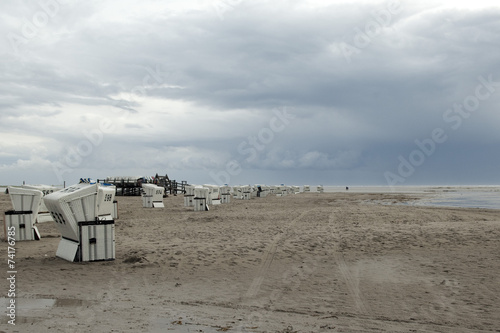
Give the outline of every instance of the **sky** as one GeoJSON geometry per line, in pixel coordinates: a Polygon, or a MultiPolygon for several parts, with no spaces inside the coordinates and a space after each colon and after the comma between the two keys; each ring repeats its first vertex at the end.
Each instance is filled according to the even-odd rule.
{"type": "Polygon", "coordinates": [[[172,179],[198,184],[380,185],[500,185],[500,65],[500,8],[497,1],[441,1],[227,0],[141,1],[25,0],[0,3],[0,184],[74,184],[81,178],[103,179],[107,177],[168,175],[172,179]]]}

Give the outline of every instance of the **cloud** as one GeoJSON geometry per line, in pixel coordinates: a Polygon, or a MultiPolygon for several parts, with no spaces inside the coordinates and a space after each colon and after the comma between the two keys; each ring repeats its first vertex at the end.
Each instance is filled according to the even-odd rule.
{"type": "Polygon", "coordinates": [[[42,169],[49,168],[51,165],[51,161],[41,158],[38,156],[33,156],[32,158],[24,160],[22,159],[17,160],[16,162],[9,165],[3,165],[2,164],[1,169],[6,170],[20,170],[18,169],[25,170],[42,169]]]}
{"type": "Polygon", "coordinates": [[[307,177],[314,169],[363,176],[370,184],[383,178],[383,171],[397,169],[398,155],[408,155],[414,148],[414,140],[428,137],[435,128],[445,128],[450,139],[439,151],[450,160],[464,153],[457,145],[466,141],[468,149],[481,152],[483,145],[498,144],[500,139],[496,129],[499,85],[494,85],[495,91],[455,130],[442,118],[447,110],[474,93],[480,76],[500,81],[498,66],[500,34],[500,8],[492,1],[428,1],[416,3],[376,1],[281,1],[232,2],[222,13],[211,1],[144,1],[139,7],[132,1],[87,2],[63,1],[48,9],[37,3],[8,3],[0,15],[0,43],[3,61],[0,65],[0,126],[2,133],[0,164],[16,166],[18,161],[60,161],[88,140],[93,150],[70,175],[78,180],[78,173],[118,171],[164,168],[176,170],[219,170],[232,160],[240,161],[248,177],[278,170],[290,170],[290,177],[307,177]],[[283,131],[277,132],[253,160],[238,152],[239,145],[268,127],[274,109],[288,107],[296,118],[283,131]],[[112,125],[94,144],[88,135],[101,130],[103,120],[112,125]],[[352,47],[349,55],[345,53],[345,45],[352,47]]]}

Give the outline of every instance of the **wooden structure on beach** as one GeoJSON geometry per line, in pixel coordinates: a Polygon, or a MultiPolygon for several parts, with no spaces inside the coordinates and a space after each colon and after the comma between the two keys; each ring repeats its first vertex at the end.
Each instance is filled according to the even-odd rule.
{"type": "Polygon", "coordinates": [[[142,189],[142,177],[108,177],[105,179],[98,179],[97,182],[100,183],[106,183],[115,186],[116,189],[115,194],[117,196],[140,196],[142,189]]]}
{"type": "Polygon", "coordinates": [[[165,193],[167,194],[171,194],[175,195],[180,194],[184,194],[186,190],[187,181],[181,181],[180,183],[175,180],[170,180],[167,174],[164,176],[160,176],[157,174],[155,175],[153,183],[157,185],[157,186],[161,186],[165,188],[165,193]]]}
{"type": "Polygon", "coordinates": [[[128,176],[124,177],[107,177],[106,179],[96,180],[100,183],[107,183],[116,186],[116,196],[141,196],[143,191],[142,186],[144,184],[154,184],[163,187],[165,195],[171,194],[176,195],[185,193],[185,188],[187,184],[187,181],[181,181],[180,183],[175,180],[170,180],[168,175],[162,176],[157,175],[153,177],[146,177],[138,176],[132,177],[128,176]]]}

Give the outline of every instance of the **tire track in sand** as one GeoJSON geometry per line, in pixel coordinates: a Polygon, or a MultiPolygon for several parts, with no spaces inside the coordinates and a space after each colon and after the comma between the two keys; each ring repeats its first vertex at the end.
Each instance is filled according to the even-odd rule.
{"type": "MultiPolygon", "coordinates": [[[[329,224],[331,227],[331,231],[333,238],[336,242],[334,256],[338,268],[346,285],[350,295],[353,299],[355,307],[359,313],[365,315],[370,314],[359,288],[359,278],[355,278],[351,273],[350,269],[347,264],[345,260],[344,255],[339,245],[341,240],[340,233],[339,229],[335,223],[335,213],[332,213],[329,218],[329,224]]],[[[341,213],[340,218],[337,219],[337,222],[346,221],[343,217],[344,213],[341,213]]]]}
{"type": "Polygon", "coordinates": [[[306,211],[301,214],[296,218],[289,223],[285,228],[284,232],[276,235],[272,241],[267,247],[263,256],[264,259],[257,273],[257,276],[253,279],[252,283],[246,293],[244,297],[250,298],[254,297],[259,291],[261,287],[263,281],[271,265],[277,250],[279,242],[283,241],[287,234],[286,230],[291,228],[300,220],[306,215],[314,209],[311,209],[306,211]]]}
{"type": "Polygon", "coordinates": [[[342,253],[336,252],[334,255],[337,265],[342,276],[347,286],[348,290],[354,301],[356,308],[360,314],[368,314],[368,310],[366,306],[361,293],[359,289],[359,280],[353,277],[347,264],[342,253]]]}

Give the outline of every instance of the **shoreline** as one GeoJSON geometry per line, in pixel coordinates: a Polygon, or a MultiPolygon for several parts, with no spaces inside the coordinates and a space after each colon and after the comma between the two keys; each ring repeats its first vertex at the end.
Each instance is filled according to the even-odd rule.
{"type": "MultiPolygon", "coordinates": [[[[419,185],[405,186],[401,185],[393,187],[387,186],[350,186],[348,191],[344,186],[338,186],[324,185],[324,192],[327,193],[385,194],[402,194],[420,196],[416,201],[407,204],[418,206],[435,207],[450,207],[473,208],[500,209],[500,185],[419,185]]],[[[4,193],[7,186],[0,186],[0,193],[4,193]]],[[[311,186],[311,193],[316,193],[315,186],[311,186]]]]}

